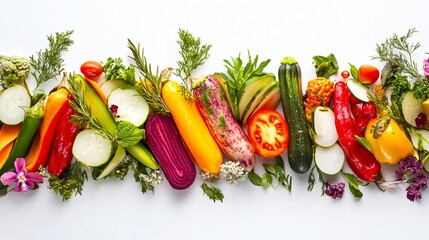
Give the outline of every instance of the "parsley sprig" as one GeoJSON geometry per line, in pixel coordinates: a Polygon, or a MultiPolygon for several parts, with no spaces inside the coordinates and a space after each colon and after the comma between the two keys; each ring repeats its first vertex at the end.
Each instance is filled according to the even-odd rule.
{"type": "Polygon", "coordinates": [[[58,194],[62,197],[63,201],[70,199],[73,195],[77,195],[77,194],[81,195],[85,181],[88,181],[88,176],[84,166],[78,161],[75,161],[63,174],[63,175],[59,177],[52,175],[48,176],[49,188],[51,189],[57,194],[58,194]]]}
{"type": "Polygon", "coordinates": [[[224,196],[220,189],[210,184],[210,185],[203,183],[201,186],[202,189],[204,194],[210,199],[214,202],[219,201],[223,202],[224,196]]]}

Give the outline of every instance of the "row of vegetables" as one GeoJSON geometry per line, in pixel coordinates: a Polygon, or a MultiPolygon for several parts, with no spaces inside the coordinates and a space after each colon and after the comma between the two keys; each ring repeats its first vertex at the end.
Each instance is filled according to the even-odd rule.
{"type": "Polygon", "coordinates": [[[125,65],[120,58],[109,58],[106,62],[88,61],[82,64],[79,74],[64,74],[61,84],[46,94],[38,87],[64,72],[61,55],[72,44],[71,31],[48,36],[49,47],[28,58],[0,56],[0,78],[2,86],[0,97],[0,162],[1,188],[4,195],[11,189],[7,187],[16,181],[15,191],[33,189],[46,177],[50,188],[67,200],[74,194],[80,194],[90,168],[93,179],[99,180],[109,177],[124,178],[129,171],[133,171],[135,180],[140,183],[143,192],[150,191],[165,178],[173,189],[185,190],[194,183],[197,173],[204,179],[201,189],[213,201],[224,199],[221,190],[213,185],[219,178],[235,184],[248,178],[254,185],[265,187],[281,185],[291,192],[292,176],[287,173],[281,155],[287,151],[287,160],[290,167],[297,174],[308,174],[309,190],[313,189],[318,173],[322,194],[341,199],[346,183],[330,184],[327,177],[341,174],[347,180],[350,191],[357,198],[363,197],[359,187],[373,182],[383,191],[399,184],[407,184],[407,198],[413,201],[421,198],[421,191],[427,188],[427,176],[429,152],[429,60],[425,60],[424,73],[420,74],[414,61],[409,57],[420,45],[407,42],[417,30],[411,28],[405,36],[394,35],[378,46],[376,58],[386,63],[381,72],[374,66],[364,64],[358,68],[350,63],[350,71],[345,70],[338,76],[338,64],[334,54],[313,57],[317,77],[309,82],[303,92],[300,66],[293,57],[286,57],[281,61],[277,80],[275,74],[263,72],[270,60],[259,62],[258,55],[253,59],[249,52],[247,64],[239,56],[225,61],[226,72],[194,78],[191,73],[208,58],[211,47],[183,29],[178,32],[181,59],[176,69],[154,70],[148,62],[140,45],[128,40],[131,64],[125,65]],[[393,181],[388,181],[380,174],[383,164],[398,165],[393,181]],[[263,163],[265,172],[260,176],[254,169],[256,153],[261,159],[274,158],[274,164],[263,163]],[[36,82],[36,87],[31,93],[26,82],[31,74],[36,82]],[[182,83],[171,79],[172,74],[180,78],[182,83]],[[276,110],[281,102],[283,115],[276,110]],[[351,172],[346,172],[345,161],[351,172]]]}

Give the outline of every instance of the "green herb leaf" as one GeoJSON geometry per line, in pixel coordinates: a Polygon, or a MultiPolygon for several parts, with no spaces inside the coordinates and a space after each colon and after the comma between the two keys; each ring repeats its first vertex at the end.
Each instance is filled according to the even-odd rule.
{"type": "Polygon", "coordinates": [[[316,72],[317,77],[323,77],[328,79],[330,76],[338,72],[339,67],[336,59],[334,55],[335,54],[331,54],[325,57],[326,56],[314,56],[313,59],[313,63],[315,64],[316,72]]]}
{"type": "Polygon", "coordinates": [[[54,78],[64,71],[64,60],[61,55],[62,52],[67,51],[69,46],[71,46],[74,42],[70,37],[74,31],[67,31],[65,32],[58,32],[53,35],[48,36],[47,38],[49,42],[49,47],[36,53],[36,56],[30,56],[30,63],[33,70],[30,74],[36,79],[36,86],[34,90],[37,90],[40,85],[45,82],[49,80],[54,78]]]}
{"type": "Polygon", "coordinates": [[[50,175],[48,179],[49,184],[48,188],[53,190],[55,194],[59,194],[62,197],[63,201],[70,199],[73,194],[75,195],[79,194],[80,196],[83,189],[84,182],[88,180],[88,177],[84,167],[79,161],[75,161],[63,174],[61,177],[53,176],[55,175],[50,175]]]}
{"type": "Polygon", "coordinates": [[[263,174],[261,178],[261,184],[264,189],[267,189],[271,184],[272,186],[272,176],[268,173],[267,172],[263,174]]]}
{"type": "Polygon", "coordinates": [[[372,152],[371,146],[369,141],[365,138],[355,135],[356,136],[354,136],[357,141],[362,144],[365,148],[371,152],[372,152]]]}
{"type": "Polygon", "coordinates": [[[248,173],[248,178],[253,185],[258,186],[262,186],[262,178],[257,174],[253,171],[252,171],[248,173]]]}
{"type": "Polygon", "coordinates": [[[357,67],[354,65],[349,63],[350,67],[350,72],[352,76],[355,80],[359,80],[359,75],[357,67]]]}
{"type": "Polygon", "coordinates": [[[312,191],[316,182],[316,181],[314,173],[315,166],[311,169],[308,179],[308,184],[307,191],[312,191]]]}
{"type": "Polygon", "coordinates": [[[114,138],[118,144],[126,148],[134,145],[144,138],[145,133],[143,129],[140,129],[133,124],[127,121],[118,121],[118,126],[116,130],[114,138]]]}
{"type": "Polygon", "coordinates": [[[103,72],[105,73],[106,79],[107,80],[122,80],[127,83],[133,86],[136,84],[135,73],[135,67],[131,64],[127,67],[122,63],[122,59],[120,58],[112,59],[114,58],[109,57],[106,62],[103,66],[103,72]]]}
{"type": "Polygon", "coordinates": [[[359,187],[359,185],[363,185],[363,182],[356,177],[355,175],[348,173],[342,172],[342,173],[347,180],[348,182],[349,188],[352,194],[355,198],[362,198],[363,194],[360,190],[359,187]]]}
{"type": "Polygon", "coordinates": [[[220,189],[215,187],[212,185],[210,185],[210,186],[205,183],[204,182],[201,186],[203,193],[209,197],[209,199],[213,200],[213,202],[219,201],[223,202],[224,196],[220,189]]]}

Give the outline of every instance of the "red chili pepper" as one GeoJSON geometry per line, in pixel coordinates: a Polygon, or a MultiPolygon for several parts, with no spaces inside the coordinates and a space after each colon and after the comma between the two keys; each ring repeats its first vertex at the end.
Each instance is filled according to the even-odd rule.
{"type": "Polygon", "coordinates": [[[335,84],[334,91],[334,105],[335,123],[339,138],[339,142],[346,154],[347,163],[354,173],[362,180],[370,182],[374,181],[381,168],[380,163],[375,159],[374,155],[355,139],[355,135],[362,137],[363,136],[351,114],[349,104],[349,97],[350,93],[344,81],[340,81],[335,84]]]}
{"type": "Polygon", "coordinates": [[[371,102],[363,102],[355,103],[352,101],[350,101],[351,111],[357,124],[358,128],[362,133],[365,132],[366,128],[367,125],[370,120],[375,118],[377,117],[377,113],[375,105],[371,102]]]}
{"type": "Polygon", "coordinates": [[[55,132],[54,139],[51,150],[49,158],[48,169],[49,173],[54,175],[58,177],[62,174],[65,169],[69,166],[71,161],[73,157],[72,151],[72,147],[77,134],[80,130],[80,127],[71,121],[72,117],[75,113],[75,111],[70,105],[71,98],[66,103],[65,109],[62,117],[59,121],[56,127],[55,132]]]}

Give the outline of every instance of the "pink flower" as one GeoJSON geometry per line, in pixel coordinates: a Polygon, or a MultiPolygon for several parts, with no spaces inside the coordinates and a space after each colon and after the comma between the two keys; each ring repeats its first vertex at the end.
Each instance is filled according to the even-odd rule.
{"type": "Polygon", "coordinates": [[[424,66],[423,67],[424,71],[424,75],[427,76],[429,76],[429,57],[428,59],[423,61],[424,66]]]}
{"type": "Polygon", "coordinates": [[[17,158],[14,164],[16,172],[8,172],[4,173],[1,177],[1,182],[5,185],[9,185],[13,183],[13,182],[17,182],[15,187],[14,190],[16,192],[23,192],[27,190],[27,188],[32,189],[35,187],[34,181],[35,182],[39,183],[43,181],[43,176],[38,173],[27,172],[25,168],[26,160],[23,158],[17,158]]]}

